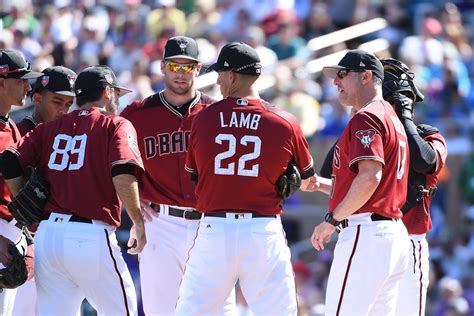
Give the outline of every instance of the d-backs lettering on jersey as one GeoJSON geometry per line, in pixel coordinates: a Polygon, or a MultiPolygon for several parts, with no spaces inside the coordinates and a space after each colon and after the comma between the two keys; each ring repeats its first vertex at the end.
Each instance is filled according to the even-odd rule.
{"type": "Polygon", "coordinates": [[[30,131],[35,128],[38,124],[34,119],[35,118],[29,117],[27,116],[17,124],[18,129],[22,137],[28,133],[30,131]]]}
{"type": "Polygon", "coordinates": [[[163,91],[138,102],[133,103],[124,109],[121,115],[131,121],[137,131],[139,148],[141,152],[146,172],[143,178],[140,188],[142,198],[158,204],[164,204],[188,207],[195,207],[196,199],[194,191],[195,187],[188,174],[184,169],[191,125],[197,113],[216,101],[208,96],[197,91],[195,97],[191,103],[186,114],[182,116],[164,97],[163,91]]]}
{"type": "MultiPolygon", "coordinates": [[[[413,208],[403,215],[403,221],[407,229],[409,234],[424,234],[431,230],[432,224],[430,213],[430,206],[432,198],[432,195],[425,194],[423,197],[422,202],[413,207],[413,208]]],[[[432,173],[426,175],[426,180],[425,189],[436,188],[440,172],[446,164],[447,154],[447,146],[444,137],[439,133],[434,133],[436,134],[429,135],[424,138],[435,150],[437,154],[437,161],[436,170],[432,173]]]]}
{"type": "MultiPolygon", "coordinates": [[[[2,152],[10,146],[17,142],[21,137],[16,125],[11,119],[0,117],[0,152],[2,152]]],[[[11,194],[2,176],[0,174],[0,218],[4,218],[8,219],[13,218],[7,207],[8,204],[11,200],[11,194]]]]}
{"type": "Polygon", "coordinates": [[[37,167],[40,172],[51,185],[51,194],[45,209],[45,213],[55,212],[69,214],[75,214],[86,218],[99,220],[116,227],[120,225],[120,218],[121,204],[114,187],[111,177],[111,170],[115,165],[128,164],[134,166],[138,177],[144,172],[141,158],[136,139],[136,132],[131,123],[124,118],[103,112],[97,107],[85,110],[76,110],[51,122],[40,124],[9,150],[18,156],[19,161],[22,167],[30,165],[37,167]]]}
{"type": "Polygon", "coordinates": [[[197,115],[191,129],[190,144],[185,169],[198,176],[196,194],[198,199],[197,210],[206,213],[224,211],[243,211],[264,214],[278,214],[282,212],[281,199],[277,194],[275,187],[276,180],[285,170],[290,160],[295,161],[305,179],[314,174],[312,157],[308,149],[308,144],[302,133],[300,126],[292,115],[265,102],[254,99],[242,99],[229,97],[212,105],[197,115]]]}
{"type": "Polygon", "coordinates": [[[407,139],[405,132],[401,123],[390,105],[384,101],[373,101],[357,112],[350,120],[337,143],[333,160],[332,188],[330,197],[329,210],[332,211],[344,198],[358,172],[357,165],[359,161],[368,159],[378,161],[383,164],[382,179],[373,195],[356,213],[373,212],[390,218],[402,218],[400,209],[406,200],[409,154],[407,139]]]}

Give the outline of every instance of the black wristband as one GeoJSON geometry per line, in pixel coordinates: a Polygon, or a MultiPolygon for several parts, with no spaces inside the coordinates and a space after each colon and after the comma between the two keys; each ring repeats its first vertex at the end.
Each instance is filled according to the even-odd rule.
{"type": "Polygon", "coordinates": [[[341,223],[341,221],[338,221],[333,218],[333,214],[332,212],[327,212],[324,218],[324,221],[336,227],[338,227],[341,223]]]}

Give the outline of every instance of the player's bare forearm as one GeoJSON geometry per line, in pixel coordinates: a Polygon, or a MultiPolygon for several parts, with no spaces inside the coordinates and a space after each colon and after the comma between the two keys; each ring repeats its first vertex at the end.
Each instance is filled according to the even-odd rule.
{"type": "Polygon", "coordinates": [[[333,218],[338,221],[342,220],[351,215],[365,204],[373,194],[379,185],[382,175],[382,163],[372,160],[363,160],[359,162],[358,167],[359,171],[357,175],[354,179],[346,195],[333,211],[333,218]]]}
{"type": "Polygon", "coordinates": [[[9,179],[5,179],[5,181],[10,191],[13,196],[16,196],[21,189],[24,185],[25,184],[25,180],[23,176],[20,176],[15,178],[9,179]]]}
{"type": "Polygon", "coordinates": [[[124,205],[128,215],[134,224],[136,232],[136,239],[137,243],[136,247],[129,250],[132,253],[140,253],[146,243],[146,238],[144,226],[144,221],[142,216],[139,195],[138,182],[135,176],[128,174],[120,174],[113,177],[113,183],[117,193],[124,205]]]}
{"type": "Polygon", "coordinates": [[[326,178],[320,176],[316,177],[318,178],[319,185],[318,190],[319,191],[328,195],[330,194],[332,185],[332,179],[326,178]]]}

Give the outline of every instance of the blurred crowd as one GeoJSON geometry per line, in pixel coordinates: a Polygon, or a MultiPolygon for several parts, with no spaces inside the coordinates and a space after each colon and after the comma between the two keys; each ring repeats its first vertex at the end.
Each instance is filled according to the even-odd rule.
{"type": "MultiPolygon", "coordinates": [[[[474,141],[474,31],[474,5],[473,1],[375,0],[0,0],[0,48],[20,49],[38,72],[51,65],[64,65],[78,72],[89,65],[107,64],[115,71],[121,84],[135,91],[121,99],[121,108],[133,101],[159,91],[164,87],[160,65],[165,41],[173,35],[187,35],[196,39],[200,48],[200,59],[204,65],[214,62],[221,47],[229,41],[243,41],[256,47],[264,65],[263,73],[274,78],[274,83],[261,92],[262,97],[296,115],[310,144],[333,143],[348,121],[348,109],[339,104],[335,86],[318,72],[312,72],[307,68],[308,61],[375,39],[384,38],[389,44],[388,48],[376,54],[380,57],[394,57],[403,60],[416,74],[415,82],[427,98],[416,109],[416,120],[438,127],[447,140],[450,155],[459,156],[460,172],[445,172],[432,207],[434,226],[428,237],[431,247],[431,279],[427,309],[427,315],[474,315],[474,156],[472,148],[474,141]],[[379,31],[321,49],[308,44],[312,39],[378,17],[386,19],[388,26],[379,31]],[[450,181],[458,182],[461,210],[448,210],[449,192],[447,188],[450,181]],[[448,229],[454,222],[456,229],[448,229]]],[[[322,309],[325,285],[332,254],[324,251],[308,259],[295,258],[295,269],[303,313],[318,315],[322,309]]],[[[206,87],[208,93],[218,93],[213,84],[206,87]]],[[[245,315],[245,303],[242,301],[242,315],[245,315]]],[[[316,150],[322,159],[326,153],[316,150]]],[[[136,262],[129,258],[132,269],[136,262]]],[[[17,111],[17,116],[24,115],[24,111],[17,111]]]]}

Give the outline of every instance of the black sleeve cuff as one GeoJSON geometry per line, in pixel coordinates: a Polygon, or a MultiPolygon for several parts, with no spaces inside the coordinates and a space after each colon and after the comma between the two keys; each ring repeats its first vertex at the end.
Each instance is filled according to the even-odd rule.
{"type": "Polygon", "coordinates": [[[112,177],[122,174],[129,174],[134,176],[137,177],[137,172],[136,174],[135,166],[131,164],[120,164],[112,167],[111,174],[112,172],[112,177]]]}
{"type": "Polygon", "coordinates": [[[304,180],[309,178],[315,174],[315,172],[313,168],[310,169],[310,170],[304,173],[301,173],[301,178],[304,180]]]}
{"type": "Polygon", "coordinates": [[[4,179],[11,179],[16,178],[23,175],[23,171],[17,157],[12,153],[9,151],[4,151],[0,156],[0,170],[4,179]]]}

